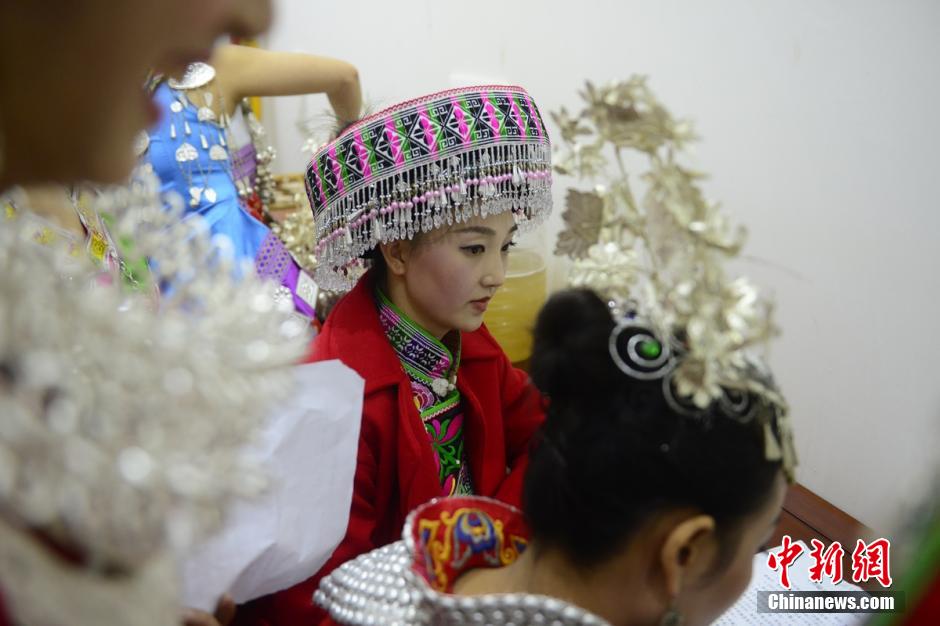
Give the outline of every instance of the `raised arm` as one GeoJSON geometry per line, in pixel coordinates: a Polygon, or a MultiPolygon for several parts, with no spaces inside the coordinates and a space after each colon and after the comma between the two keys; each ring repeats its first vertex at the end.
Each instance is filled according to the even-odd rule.
{"type": "Polygon", "coordinates": [[[233,112],[236,105],[242,98],[257,96],[280,96],[325,93],[341,124],[357,120],[361,113],[362,99],[358,73],[354,66],[341,60],[301,53],[276,52],[244,46],[224,45],[214,51],[210,62],[216,69],[219,86],[225,98],[229,115],[233,112]]]}

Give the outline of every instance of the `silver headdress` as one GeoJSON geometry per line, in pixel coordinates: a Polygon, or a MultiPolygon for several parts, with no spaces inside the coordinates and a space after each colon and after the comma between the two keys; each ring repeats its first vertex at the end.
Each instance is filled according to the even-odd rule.
{"type": "Polygon", "coordinates": [[[208,239],[207,230],[198,220],[182,220],[182,203],[177,197],[166,212],[154,176],[143,173],[133,185],[101,194],[98,208],[115,216],[114,236],[133,239],[137,253],[150,259],[157,283],[173,283],[173,292],[157,302],[141,293],[128,293],[118,284],[95,284],[96,267],[55,247],[36,244],[16,219],[0,225],[0,415],[0,531],[0,588],[16,617],[26,623],[85,623],[99,610],[100,624],[116,620],[116,605],[129,605],[126,624],[170,624],[178,621],[173,567],[158,567],[172,549],[180,549],[221,524],[226,506],[234,498],[257,493],[265,484],[264,472],[244,452],[270,403],[290,388],[285,369],[302,355],[307,342],[305,325],[275,304],[272,287],[249,274],[239,282],[232,278],[231,263],[208,239]],[[78,555],[78,566],[57,559],[30,537],[33,530],[78,555]],[[134,592],[147,596],[142,605],[120,595],[134,592]]]}
{"type": "Polygon", "coordinates": [[[738,420],[761,419],[768,459],[780,461],[791,480],[796,459],[785,403],[753,349],[765,343],[777,332],[772,320],[773,306],[745,278],[729,279],[723,264],[738,255],[744,240],[744,228],[733,228],[716,203],[707,201],[698,183],[704,176],[679,164],[683,147],[696,139],[690,122],[674,119],[649,90],[644,77],[636,77],[600,88],[588,83],[581,95],[586,104],[575,116],[564,109],[552,115],[561,130],[562,148],[556,171],[601,183],[588,190],[568,189],[563,231],[558,236],[555,253],[573,259],[569,284],[592,288],[607,299],[618,321],[609,343],[613,360],[627,375],[644,380],[662,380],[667,400],[679,413],[696,416],[713,407],[738,420]],[[638,155],[647,159],[649,168],[640,177],[646,193],[638,200],[624,159],[638,155]]]}
{"type": "Polygon", "coordinates": [[[420,233],[480,216],[511,211],[521,229],[531,228],[551,213],[551,159],[549,138],[536,105],[522,87],[491,85],[448,90],[401,103],[368,117],[346,128],[336,139],[317,150],[306,170],[307,190],[316,223],[318,265],[316,279],[323,288],[336,291],[349,290],[361,271],[360,257],[382,243],[411,238],[420,233]]]}

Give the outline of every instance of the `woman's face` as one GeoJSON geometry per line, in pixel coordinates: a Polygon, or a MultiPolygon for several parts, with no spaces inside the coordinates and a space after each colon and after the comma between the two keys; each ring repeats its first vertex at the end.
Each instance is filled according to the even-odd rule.
{"type": "Polygon", "coordinates": [[[783,474],[779,473],[770,495],[761,509],[750,515],[742,522],[735,551],[726,565],[705,573],[700,578],[700,583],[691,584],[680,596],[677,608],[685,618],[685,623],[690,626],[709,624],[734,604],[747,587],[751,579],[754,555],[767,546],[777,526],[787,487],[783,474]]]}
{"type": "Polygon", "coordinates": [[[191,62],[207,59],[215,40],[228,33],[245,36],[263,31],[270,23],[270,0],[43,0],[13,0],[0,4],[0,135],[5,153],[5,169],[0,174],[0,185],[44,181],[72,182],[83,180],[113,183],[126,177],[135,162],[133,146],[137,133],[156,122],[157,112],[143,86],[149,71],[178,75],[191,62]]]}
{"type": "Polygon", "coordinates": [[[451,330],[476,331],[482,323],[489,300],[503,283],[507,265],[507,255],[516,227],[512,214],[505,212],[483,218],[477,217],[449,228],[427,234],[417,242],[403,242],[401,278],[403,302],[394,302],[408,315],[433,335],[441,337],[451,330]]]}
{"type": "Polygon", "coordinates": [[[750,582],[754,556],[765,547],[776,529],[787,483],[780,472],[761,508],[741,519],[729,537],[731,554],[723,554],[716,534],[715,519],[695,510],[675,510],[655,516],[617,553],[607,562],[591,572],[582,605],[604,617],[614,625],[657,624],[671,607],[679,611],[686,626],[708,625],[735,603],[750,582]]]}

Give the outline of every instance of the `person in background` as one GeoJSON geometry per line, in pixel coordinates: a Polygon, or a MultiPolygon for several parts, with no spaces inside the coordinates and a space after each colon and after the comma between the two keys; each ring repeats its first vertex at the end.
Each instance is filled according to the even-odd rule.
{"type": "Polygon", "coordinates": [[[492,625],[549,623],[618,626],[708,624],[734,603],[749,582],[754,554],[763,549],[776,528],[788,481],[793,481],[794,458],[785,409],[766,377],[750,370],[753,393],[727,392],[734,402],[716,401],[700,408],[676,395],[671,374],[685,356],[671,349],[654,322],[631,316],[620,318],[591,290],[569,290],[553,295],[538,316],[531,364],[533,381],[547,398],[547,415],[526,471],[522,511],[492,500],[476,497],[441,499],[422,506],[409,516],[400,542],[371,552],[341,567],[322,582],[316,599],[338,624],[397,623],[410,625],[479,623],[492,625]]]}
{"type": "Polygon", "coordinates": [[[240,608],[239,623],[259,625],[313,624],[326,617],[311,601],[320,578],[348,559],[395,540],[408,511],[434,497],[477,494],[518,504],[530,438],[543,420],[541,399],[525,373],[515,368],[481,322],[488,302],[504,281],[509,247],[519,229],[532,227],[551,211],[550,144],[537,107],[523,88],[491,86],[454,89],[405,102],[355,123],[317,153],[307,171],[307,182],[317,226],[318,283],[328,290],[353,289],[334,307],[312,349],[311,361],[339,359],[366,379],[365,398],[351,514],[346,537],[320,571],[298,585],[240,608]],[[371,259],[372,268],[360,277],[361,256],[371,259]]]}
{"type": "Polygon", "coordinates": [[[185,200],[185,216],[198,215],[204,219],[211,234],[224,240],[235,260],[236,273],[246,265],[255,267],[259,275],[280,284],[278,296],[292,301],[297,311],[308,318],[314,318],[318,289],[311,277],[299,267],[279,238],[250,211],[258,201],[257,151],[237,149],[232,130],[232,118],[243,99],[258,96],[278,96],[325,93],[337,118],[344,126],[359,117],[363,102],[356,68],[344,61],[304,54],[275,52],[245,46],[223,45],[214,50],[208,62],[192,64],[181,78],[166,77],[157,84],[153,98],[161,113],[160,122],[141,138],[140,148],[144,163],[149,164],[163,183],[162,191],[175,191],[185,200]]]}

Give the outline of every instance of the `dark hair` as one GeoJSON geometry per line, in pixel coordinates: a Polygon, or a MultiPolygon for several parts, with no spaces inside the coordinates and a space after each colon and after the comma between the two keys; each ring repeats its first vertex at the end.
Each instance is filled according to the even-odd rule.
{"type": "MultiPolygon", "coordinates": [[[[372,274],[379,280],[384,281],[387,275],[388,266],[384,256],[378,245],[362,253],[359,258],[369,262],[369,266],[372,270],[372,274]]],[[[415,246],[425,243],[427,233],[418,231],[408,240],[415,246]]]]}
{"type": "Polygon", "coordinates": [[[524,488],[524,509],[534,537],[542,545],[561,549],[575,565],[590,566],[602,562],[627,541],[635,530],[654,513],[681,507],[694,507],[715,518],[723,553],[729,554],[734,546],[729,533],[743,516],[760,508],[769,496],[781,463],[766,461],[761,426],[754,420],[744,423],[717,414],[694,417],[678,414],[665,400],[661,380],[643,381],[628,376],[615,365],[607,344],[615,324],[607,305],[590,290],[569,290],[553,295],[540,312],[536,325],[531,370],[534,383],[547,397],[547,419],[531,453],[524,488]]]}
{"type": "Polygon", "coordinates": [[[372,271],[372,274],[384,282],[387,271],[387,264],[383,255],[378,245],[377,245],[359,256],[364,260],[369,262],[369,267],[372,271]]]}

